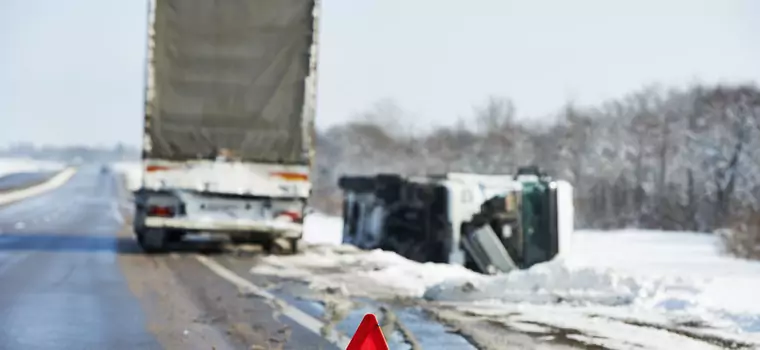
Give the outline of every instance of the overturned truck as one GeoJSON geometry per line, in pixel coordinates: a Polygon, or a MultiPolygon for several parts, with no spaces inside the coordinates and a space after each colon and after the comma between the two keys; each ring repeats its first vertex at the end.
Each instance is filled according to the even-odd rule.
{"type": "Polygon", "coordinates": [[[547,261],[566,251],[573,228],[572,186],[567,182],[552,179],[533,167],[524,167],[513,175],[486,175],[462,173],[452,173],[419,177],[404,177],[393,174],[382,174],[371,176],[343,176],[338,182],[344,194],[343,209],[344,230],[343,242],[365,249],[381,249],[395,252],[409,259],[421,262],[460,264],[479,272],[491,274],[530,267],[534,264],[547,261]]]}

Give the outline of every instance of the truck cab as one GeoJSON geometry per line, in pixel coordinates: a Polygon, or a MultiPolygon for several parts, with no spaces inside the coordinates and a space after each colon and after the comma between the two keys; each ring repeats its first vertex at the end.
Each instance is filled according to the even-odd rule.
{"type": "Polygon", "coordinates": [[[495,273],[528,267],[536,263],[547,261],[567,251],[569,238],[573,230],[573,218],[572,187],[569,183],[542,176],[534,169],[522,169],[515,175],[490,175],[466,173],[452,173],[415,177],[406,177],[395,174],[383,174],[372,176],[343,176],[338,184],[344,193],[344,243],[351,244],[363,249],[381,249],[393,251],[409,259],[422,262],[459,264],[483,273],[495,273]]]}

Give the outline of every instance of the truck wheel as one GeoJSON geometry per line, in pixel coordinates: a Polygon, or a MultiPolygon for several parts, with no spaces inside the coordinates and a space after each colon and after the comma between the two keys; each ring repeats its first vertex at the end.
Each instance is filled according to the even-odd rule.
{"type": "Polygon", "coordinates": [[[233,235],[234,236],[230,236],[229,239],[230,243],[234,245],[240,245],[245,244],[250,242],[250,239],[246,237],[241,236],[237,236],[233,235]]]}
{"type": "Polygon", "coordinates": [[[150,230],[148,231],[144,231],[136,232],[136,234],[138,245],[142,248],[144,252],[149,254],[165,252],[166,248],[166,239],[167,241],[166,233],[162,230],[150,230]]]}
{"type": "Polygon", "coordinates": [[[261,243],[262,247],[263,250],[265,254],[270,254],[274,253],[274,249],[276,245],[274,241],[275,240],[267,240],[261,243]]]}
{"type": "Polygon", "coordinates": [[[478,273],[484,273],[475,262],[469,255],[469,253],[465,253],[465,256],[464,261],[465,259],[464,267],[478,273]]]}
{"type": "Polygon", "coordinates": [[[428,258],[425,260],[434,263],[449,263],[449,255],[450,249],[449,245],[444,242],[438,242],[433,244],[428,251],[428,258]]]}
{"type": "Polygon", "coordinates": [[[185,234],[185,232],[180,230],[171,230],[166,233],[165,242],[172,243],[181,242],[185,234]]]}
{"type": "Polygon", "coordinates": [[[299,249],[299,247],[300,239],[296,238],[292,238],[294,239],[289,239],[290,247],[290,254],[294,255],[298,253],[299,249]]]}
{"type": "Polygon", "coordinates": [[[298,239],[292,239],[279,238],[268,240],[262,243],[263,249],[266,254],[277,255],[289,255],[296,254],[298,249],[298,239]]]}

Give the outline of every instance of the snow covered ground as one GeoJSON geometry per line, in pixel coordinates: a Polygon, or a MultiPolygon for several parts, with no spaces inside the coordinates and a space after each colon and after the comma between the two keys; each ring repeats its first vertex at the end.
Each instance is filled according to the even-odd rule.
{"type": "Polygon", "coordinates": [[[385,297],[400,296],[426,299],[432,302],[456,307],[470,314],[486,316],[512,328],[536,331],[545,328],[577,330],[585,342],[616,349],[637,346],[666,349],[678,346],[693,349],[730,347],[732,342],[760,345],[760,303],[753,297],[760,289],[760,263],[738,260],[721,254],[717,238],[709,234],[629,230],[603,232],[595,231],[577,231],[573,238],[571,252],[562,259],[537,265],[530,269],[499,276],[482,276],[458,266],[416,263],[389,252],[377,251],[363,252],[351,247],[340,245],[341,220],[313,213],[306,221],[306,240],[317,244],[298,256],[270,256],[251,269],[252,273],[292,277],[308,281],[312,289],[355,296],[385,297]]]}
{"type": "Polygon", "coordinates": [[[0,158],[0,177],[14,173],[33,172],[55,171],[62,170],[65,166],[65,164],[49,161],[44,161],[25,158],[0,158]]]}

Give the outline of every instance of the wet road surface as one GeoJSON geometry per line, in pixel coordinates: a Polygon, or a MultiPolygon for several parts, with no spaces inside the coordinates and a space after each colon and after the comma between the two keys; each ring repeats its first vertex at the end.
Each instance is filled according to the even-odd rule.
{"type": "Polygon", "coordinates": [[[32,186],[43,182],[55,175],[55,172],[22,172],[20,173],[14,173],[0,176],[0,193],[8,191],[32,186]]]}
{"type": "MultiPolygon", "coordinates": [[[[120,178],[111,172],[101,172],[99,167],[83,167],[64,185],[49,192],[0,207],[0,338],[0,349],[256,349],[337,349],[332,344],[288,318],[278,315],[277,306],[239,293],[239,289],[198,262],[197,246],[166,255],[145,255],[136,245],[130,227],[129,203],[120,178]]],[[[222,256],[223,250],[211,250],[222,256]]]]}
{"type": "Polygon", "coordinates": [[[130,348],[153,349],[161,348],[156,340],[145,328],[145,321],[138,301],[131,293],[118,265],[117,258],[118,246],[115,234],[122,227],[123,221],[118,211],[117,184],[114,177],[100,174],[96,170],[82,169],[68,183],[53,191],[0,208],[0,311],[0,349],[126,349],[130,348]]]}

